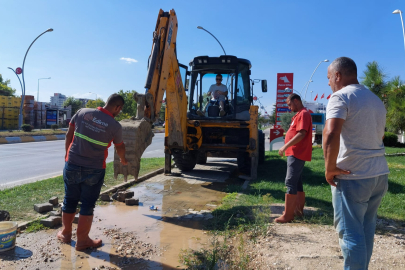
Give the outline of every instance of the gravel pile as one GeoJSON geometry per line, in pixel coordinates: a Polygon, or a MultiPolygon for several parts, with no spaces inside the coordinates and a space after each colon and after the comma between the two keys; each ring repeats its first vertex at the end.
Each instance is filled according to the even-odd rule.
{"type": "Polygon", "coordinates": [[[149,243],[139,240],[139,239],[134,232],[122,232],[120,228],[114,229],[108,229],[104,230],[103,234],[108,238],[113,240],[112,246],[116,253],[120,258],[116,265],[120,267],[131,265],[150,260],[154,256],[162,256],[162,249],[149,243]]]}

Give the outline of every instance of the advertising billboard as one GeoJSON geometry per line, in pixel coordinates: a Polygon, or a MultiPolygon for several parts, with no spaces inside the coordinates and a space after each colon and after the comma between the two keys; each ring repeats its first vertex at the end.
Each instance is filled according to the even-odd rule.
{"type": "Polygon", "coordinates": [[[289,112],[288,106],[286,102],[287,97],[292,93],[293,93],[293,73],[277,73],[277,78],[276,99],[276,113],[277,111],[276,123],[275,128],[281,128],[280,123],[281,125],[280,118],[281,114],[288,112],[289,112]]]}
{"type": "Polygon", "coordinates": [[[58,124],[58,110],[54,109],[49,109],[47,110],[46,111],[46,125],[49,125],[58,124]]]}

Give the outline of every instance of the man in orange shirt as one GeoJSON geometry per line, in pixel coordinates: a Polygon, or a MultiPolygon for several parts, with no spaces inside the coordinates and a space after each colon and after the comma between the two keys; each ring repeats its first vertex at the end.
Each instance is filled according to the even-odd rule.
{"type": "Polygon", "coordinates": [[[283,157],[284,151],[287,158],[287,173],[285,181],[287,188],[287,192],[285,195],[285,210],[282,216],[276,219],[275,222],[284,223],[294,220],[294,215],[302,216],[305,202],[305,194],[303,190],[302,173],[304,167],[305,161],[311,161],[312,153],[312,120],[310,114],[303,105],[300,96],[296,94],[291,94],[286,101],[290,110],[297,113],[292,119],[292,121],[289,129],[287,132],[285,139],[285,145],[279,149],[279,155],[283,157]]]}

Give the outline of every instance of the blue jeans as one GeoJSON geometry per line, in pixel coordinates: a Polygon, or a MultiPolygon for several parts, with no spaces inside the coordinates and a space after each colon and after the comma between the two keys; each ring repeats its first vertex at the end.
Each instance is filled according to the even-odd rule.
{"type": "Polygon", "coordinates": [[[65,191],[64,204],[62,210],[66,213],[75,213],[79,200],[81,203],[80,215],[93,215],[93,211],[104,181],[105,169],[96,169],[79,166],[66,162],[63,172],[63,175],[65,187],[65,191]]]}
{"type": "Polygon", "coordinates": [[[382,199],[388,188],[388,174],[366,179],[354,180],[335,180],[337,187],[331,187],[332,191],[332,199],[334,210],[334,226],[339,235],[339,242],[344,259],[344,269],[368,269],[369,264],[373,249],[374,238],[376,223],[377,211],[382,199]]]}
{"type": "Polygon", "coordinates": [[[305,161],[299,159],[293,156],[288,156],[287,159],[287,172],[285,182],[286,188],[287,186],[287,194],[297,195],[297,191],[303,192],[303,189],[302,174],[305,163],[305,161]]]}

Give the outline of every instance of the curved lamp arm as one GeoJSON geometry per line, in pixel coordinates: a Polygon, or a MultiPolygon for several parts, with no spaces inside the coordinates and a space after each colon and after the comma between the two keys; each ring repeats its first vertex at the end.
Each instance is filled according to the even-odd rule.
{"type": "Polygon", "coordinates": [[[226,53],[222,45],[216,37],[211,33],[207,30],[200,26],[197,27],[197,28],[205,31],[215,38],[215,39],[219,44],[221,47],[225,55],[226,55],[226,53]]]}
{"type": "Polygon", "coordinates": [[[319,63],[313,72],[308,82],[305,92],[304,96],[306,99],[306,94],[310,83],[312,80],[312,78],[317,69],[322,62],[330,62],[328,61],[330,60],[326,59],[319,62],[319,63]]]}
{"type": "Polygon", "coordinates": [[[23,90],[23,95],[25,95],[25,86],[24,73],[25,69],[24,68],[26,57],[31,47],[38,38],[44,34],[48,32],[52,32],[53,30],[54,29],[50,28],[48,29],[35,38],[35,39],[30,45],[28,48],[24,57],[22,68],[22,76],[24,89],[23,90]]]}

